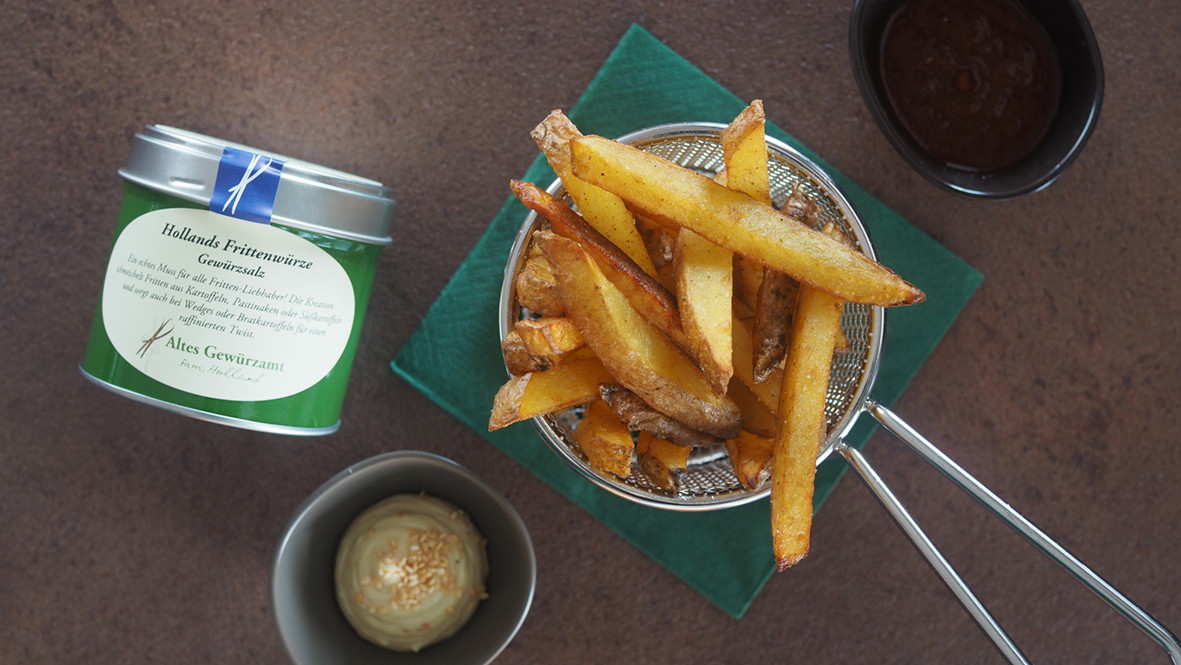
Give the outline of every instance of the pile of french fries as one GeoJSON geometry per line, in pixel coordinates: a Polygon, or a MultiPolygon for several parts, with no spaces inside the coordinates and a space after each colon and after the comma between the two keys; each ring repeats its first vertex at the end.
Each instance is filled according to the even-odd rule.
{"type": "Polygon", "coordinates": [[[750,490],[771,482],[772,539],[777,568],[780,572],[806,557],[809,548],[816,455],[827,436],[824,407],[833,355],[845,342],[840,323],[844,302],[891,306],[920,302],[922,291],[849,246],[832,227],[817,229],[816,210],[799,187],[779,210],[770,201],[764,108],[756,99],[721,133],[724,167],[713,179],[619,142],[584,134],[560,111],[554,111],[531,132],[574,204],[574,208],[529,182],[511,181],[512,193],[546,222],[535,230],[514,287],[518,303],[536,316],[519,321],[501,343],[510,378],[496,393],[489,430],[582,405],[586,410],[572,437],[598,471],[626,479],[637,465],[659,486],[674,492],[695,446],[725,446],[737,480],[750,490]]]}

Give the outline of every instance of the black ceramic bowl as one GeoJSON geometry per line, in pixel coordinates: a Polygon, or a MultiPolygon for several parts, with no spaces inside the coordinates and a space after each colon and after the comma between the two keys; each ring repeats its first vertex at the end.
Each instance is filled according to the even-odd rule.
{"type": "Polygon", "coordinates": [[[1077,0],[1034,0],[1021,3],[1047,30],[1061,65],[1061,90],[1060,105],[1045,135],[1029,155],[1010,166],[994,170],[971,170],[953,167],[926,154],[903,126],[888,99],[881,71],[881,44],[889,19],[906,0],[856,0],[851,14],[850,37],[851,59],[855,76],[865,101],[885,135],[908,163],[931,181],[951,191],[971,196],[998,199],[1012,198],[1040,190],[1054,181],[1077,156],[1096,125],[1103,96],[1104,78],[1100,52],[1088,20],[1077,0]]]}

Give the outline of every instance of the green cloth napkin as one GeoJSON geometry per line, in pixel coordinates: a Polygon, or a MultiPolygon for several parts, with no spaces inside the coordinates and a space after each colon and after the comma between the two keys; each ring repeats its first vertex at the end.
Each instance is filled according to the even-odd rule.
{"type": "MultiPolygon", "coordinates": [[[[488,433],[487,423],[495,391],[507,378],[499,350],[498,304],[503,272],[512,241],[527,212],[511,195],[392,364],[394,371],[479,434],[733,616],[740,617],[773,573],[768,501],[720,511],[681,513],[640,506],[594,487],[545,446],[529,422],[488,433]]],[[[889,312],[886,344],[873,398],[888,406],[895,401],[980,283],[983,276],[829,166],[780,129],[768,124],[767,132],[797,148],[832,175],[863,219],[882,262],[927,292],[923,303],[889,312]]],[[[583,132],[615,137],[651,125],[680,121],[728,122],[747,105],[640,27],[632,25],[569,115],[583,132]]],[[[818,508],[844,471],[844,464],[834,456],[819,467],[814,501],[818,508]]],[[[556,177],[540,154],[522,178],[547,187],[556,177]]],[[[853,431],[848,443],[861,447],[874,428],[867,416],[853,431]]],[[[538,121],[551,109],[538,109],[538,121]]]]}

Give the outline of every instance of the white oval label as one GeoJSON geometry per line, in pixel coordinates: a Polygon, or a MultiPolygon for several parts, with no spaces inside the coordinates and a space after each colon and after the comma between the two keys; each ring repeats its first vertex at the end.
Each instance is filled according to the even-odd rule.
{"type": "Polygon", "coordinates": [[[260,401],[290,396],[313,386],[335,366],[348,343],[354,320],[355,296],[349,276],[334,258],[321,248],[285,230],[223,216],[206,210],[176,208],[152,211],[130,222],[115,242],[105,279],[101,305],[106,331],[115,349],[126,361],[150,377],[172,387],[206,397],[240,401],[260,401]]]}

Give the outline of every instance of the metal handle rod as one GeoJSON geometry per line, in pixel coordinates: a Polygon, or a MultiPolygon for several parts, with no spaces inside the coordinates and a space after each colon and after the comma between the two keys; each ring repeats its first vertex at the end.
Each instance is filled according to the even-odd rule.
{"type": "Polygon", "coordinates": [[[1009,637],[932,542],[906,509],[859,451],[846,445],[842,441],[835,447],[890,514],[922,555],[973,618],[1001,654],[1013,665],[1029,665],[1029,662],[1009,637]]]}
{"type": "Polygon", "coordinates": [[[890,410],[876,402],[868,401],[864,408],[882,425],[966,492],[975,498],[1037,548],[1057,563],[1145,634],[1154,639],[1168,654],[1175,665],[1181,665],[1181,640],[1150,615],[1131,601],[1002,500],[989,489],[973,477],[890,410]]]}

